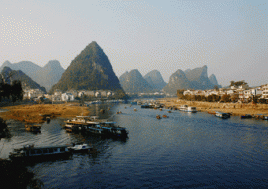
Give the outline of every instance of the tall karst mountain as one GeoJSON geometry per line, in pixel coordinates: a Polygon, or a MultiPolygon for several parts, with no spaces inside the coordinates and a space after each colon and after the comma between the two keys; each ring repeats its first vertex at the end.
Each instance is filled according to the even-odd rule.
{"type": "Polygon", "coordinates": [[[17,70],[13,70],[8,67],[4,67],[1,72],[1,73],[4,78],[8,78],[5,82],[10,83],[12,79],[12,81],[16,80],[21,81],[21,82],[23,86],[21,87],[28,87],[32,89],[39,89],[44,92],[46,93],[46,89],[35,82],[28,76],[23,72],[21,70],[15,71],[17,70]],[[10,78],[7,77],[11,75],[11,77],[10,78]]]}
{"type": "Polygon", "coordinates": [[[161,74],[158,70],[154,70],[150,72],[145,75],[144,78],[153,88],[158,90],[162,90],[167,84],[163,79],[161,74]]]}
{"type": "Polygon", "coordinates": [[[45,87],[47,91],[52,87],[52,85],[56,84],[59,80],[64,71],[60,64],[58,60],[52,60],[47,63],[44,67],[41,67],[29,61],[22,61],[18,63],[13,63],[13,64],[6,60],[0,68],[0,72],[5,66],[10,68],[13,70],[20,70],[23,72],[33,80],[39,84],[45,87]]]}
{"type": "Polygon", "coordinates": [[[59,88],[62,91],[66,91],[71,89],[82,90],[80,89],[91,90],[110,90],[115,91],[119,90],[122,91],[119,81],[112,68],[110,61],[101,48],[96,42],[92,42],[72,61],[70,65],[62,75],[62,76],[58,83],[54,85],[50,91],[51,92],[59,88]]]}
{"type": "Polygon", "coordinates": [[[122,75],[119,78],[120,83],[126,93],[136,94],[138,93],[151,92],[153,91],[153,87],[145,80],[137,69],[135,69],[128,72],[126,72],[122,75]]]}
{"type": "Polygon", "coordinates": [[[215,75],[210,77],[213,78],[213,83],[208,77],[207,70],[207,66],[203,66],[203,67],[193,69],[193,70],[188,69],[184,72],[181,70],[179,70],[170,76],[169,82],[166,87],[163,88],[164,92],[169,94],[171,95],[175,95],[178,89],[186,89],[184,90],[191,89],[198,89],[202,90],[209,89],[213,89],[215,85],[219,86],[215,76],[215,75]]]}

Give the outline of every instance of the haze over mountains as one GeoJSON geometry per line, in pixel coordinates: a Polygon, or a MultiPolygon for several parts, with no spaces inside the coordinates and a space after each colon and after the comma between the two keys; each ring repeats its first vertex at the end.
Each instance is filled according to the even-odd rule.
{"type": "Polygon", "coordinates": [[[40,85],[45,87],[47,91],[56,83],[58,82],[61,76],[64,71],[60,64],[58,60],[52,60],[47,63],[44,67],[41,67],[29,61],[22,61],[18,63],[13,63],[13,64],[6,60],[0,68],[0,72],[4,67],[8,67],[14,70],[20,70],[28,76],[33,80],[40,85]]]}
{"type": "Polygon", "coordinates": [[[221,87],[218,83],[215,75],[213,73],[209,78],[207,72],[207,66],[205,66],[193,69],[188,69],[184,71],[179,69],[170,76],[168,84],[163,79],[161,73],[157,70],[152,70],[143,77],[137,69],[132,70],[121,75],[118,79],[114,72],[111,64],[108,58],[100,46],[94,41],[93,41],[72,61],[69,67],[65,71],[61,66],[58,60],[50,60],[43,68],[29,61],[22,61],[18,63],[11,63],[6,60],[0,68],[0,72],[5,66],[13,70],[21,70],[20,75],[27,75],[34,81],[40,85],[45,87],[47,91],[53,92],[58,89],[64,92],[70,90],[103,90],[120,91],[124,93],[123,90],[127,93],[131,94],[144,93],[158,92],[162,91],[167,94],[176,95],[177,89],[199,89],[203,90],[208,89],[212,89],[216,86],[221,87]]]}
{"type": "Polygon", "coordinates": [[[178,70],[170,76],[169,82],[163,89],[164,92],[171,95],[175,95],[178,89],[198,89],[203,90],[208,89],[212,89],[216,86],[221,87],[218,83],[216,78],[214,74],[209,77],[211,78],[208,78],[207,70],[207,66],[202,66],[204,67],[196,68],[191,70],[189,69],[184,72],[182,70],[178,70]]]}

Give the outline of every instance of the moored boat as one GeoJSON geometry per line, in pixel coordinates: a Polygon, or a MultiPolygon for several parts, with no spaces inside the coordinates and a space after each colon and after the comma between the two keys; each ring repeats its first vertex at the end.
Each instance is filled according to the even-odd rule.
{"type": "Polygon", "coordinates": [[[36,124],[32,125],[30,125],[26,124],[25,127],[26,131],[35,132],[41,132],[41,125],[36,124]]]}
{"type": "Polygon", "coordinates": [[[11,152],[9,156],[9,158],[13,161],[17,161],[17,160],[21,162],[27,161],[31,162],[32,161],[42,161],[57,158],[63,158],[70,157],[68,156],[72,153],[68,150],[68,145],[49,146],[43,147],[36,147],[33,145],[26,145],[22,147],[24,148],[14,149],[14,152],[11,152]]]}
{"type": "Polygon", "coordinates": [[[183,105],[178,109],[181,111],[185,111],[188,107],[188,105],[183,105]]]}
{"type": "Polygon", "coordinates": [[[217,112],[216,112],[215,116],[217,117],[224,118],[222,119],[230,118],[230,114],[229,113],[217,112]]]}
{"type": "Polygon", "coordinates": [[[252,118],[252,115],[248,114],[244,114],[246,115],[242,115],[241,118],[242,119],[252,118]]]}
{"type": "Polygon", "coordinates": [[[73,146],[69,147],[67,147],[71,152],[76,153],[81,152],[81,153],[85,152],[89,152],[93,149],[92,148],[90,145],[86,144],[74,144],[73,146]]]}
{"type": "Polygon", "coordinates": [[[184,110],[187,112],[189,112],[196,113],[197,111],[196,107],[188,107],[184,110]]]}

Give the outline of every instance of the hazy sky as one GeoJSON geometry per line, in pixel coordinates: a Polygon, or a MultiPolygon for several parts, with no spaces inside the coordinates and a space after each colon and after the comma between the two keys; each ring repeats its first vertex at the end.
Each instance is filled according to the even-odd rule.
{"type": "Polygon", "coordinates": [[[105,1],[81,0],[27,0],[21,1],[0,0],[0,14],[1,18],[0,33],[0,65],[7,60],[13,63],[25,60],[31,61],[43,67],[50,60],[59,60],[62,66],[66,69],[74,58],[92,41],[96,41],[102,48],[108,57],[113,67],[114,71],[118,77],[126,71],[137,69],[144,75],[154,69],[159,70],[163,76],[164,80],[168,82],[170,75],[179,69],[185,70],[208,65],[208,75],[215,74],[219,83],[225,86],[229,84],[231,80],[244,80],[252,86],[268,83],[268,47],[268,3],[264,0],[213,0],[209,1],[197,0],[147,0],[143,1],[127,0],[109,0],[105,1]]]}

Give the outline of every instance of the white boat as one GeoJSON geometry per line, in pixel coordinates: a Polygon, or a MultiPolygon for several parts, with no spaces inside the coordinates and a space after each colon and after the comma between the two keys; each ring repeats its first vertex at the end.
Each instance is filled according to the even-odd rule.
{"type": "Polygon", "coordinates": [[[185,111],[188,107],[188,105],[183,105],[178,109],[181,111],[185,111]]]}
{"type": "Polygon", "coordinates": [[[230,118],[230,114],[229,113],[217,112],[216,112],[215,116],[217,117],[224,118],[222,119],[230,118]]]}
{"type": "Polygon", "coordinates": [[[188,108],[183,111],[189,112],[196,113],[197,111],[196,107],[186,107],[188,108]]]}
{"type": "Polygon", "coordinates": [[[75,153],[76,152],[90,152],[92,148],[90,145],[86,144],[77,144],[71,147],[68,147],[68,148],[70,151],[75,153]]]}

